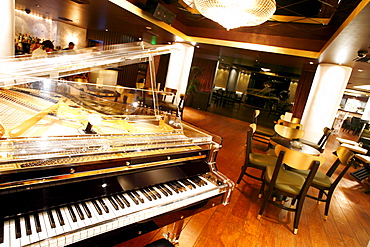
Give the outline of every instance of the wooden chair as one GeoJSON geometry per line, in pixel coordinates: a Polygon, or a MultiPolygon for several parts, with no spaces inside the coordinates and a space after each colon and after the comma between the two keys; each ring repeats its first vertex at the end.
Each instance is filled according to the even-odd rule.
{"type": "MultiPolygon", "coordinates": [[[[294,123],[300,123],[301,121],[301,119],[296,117],[292,117],[291,121],[289,122],[294,123]]],[[[284,120],[285,115],[281,115],[280,118],[280,119],[284,120]]]]}
{"type": "Polygon", "coordinates": [[[297,234],[298,230],[298,226],[304,202],[309,188],[320,164],[324,162],[324,158],[320,156],[315,156],[309,155],[296,151],[288,149],[279,145],[275,147],[276,154],[278,154],[278,158],[275,166],[267,166],[265,174],[265,183],[268,187],[264,195],[264,200],[257,218],[260,219],[265,210],[268,202],[278,207],[286,210],[295,212],[293,227],[293,233],[297,234]],[[282,195],[284,197],[288,197],[293,199],[290,206],[286,206],[280,202],[276,201],[272,196],[274,194],[282,195]],[[308,170],[308,175],[306,178],[303,176],[291,171],[284,169],[283,165],[296,169],[304,170],[308,170]]]}
{"type": "Polygon", "coordinates": [[[252,139],[263,143],[269,143],[270,137],[272,137],[275,135],[275,131],[271,129],[257,127],[257,119],[260,114],[260,110],[255,110],[253,116],[252,122],[256,125],[256,128],[253,135],[252,139]]]}
{"type": "Polygon", "coordinates": [[[255,129],[255,124],[251,124],[247,131],[246,141],[245,152],[245,157],[244,164],[241,169],[241,172],[237,181],[236,186],[238,186],[242,179],[244,175],[245,175],[252,178],[262,182],[264,181],[263,179],[265,171],[267,166],[273,166],[276,164],[277,158],[260,153],[253,153],[252,150],[252,138],[253,132],[255,129]],[[261,176],[259,177],[253,175],[247,172],[247,168],[252,168],[257,169],[261,171],[261,176]]]}
{"type": "MultiPolygon", "coordinates": [[[[332,196],[335,189],[338,184],[348,170],[355,161],[354,157],[354,153],[348,149],[344,147],[340,146],[336,151],[338,157],[325,174],[321,172],[317,172],[312,182],[311,187],[315,188],[319,190],[318,196],[307,195],[307,197],[317,200],[319,202],[326,202],[325,206],[324,219],[326,220],[328,216],[329,209],[332,196]],[[332,177],[339,167],[340,164],[344,165],[342,171],[338,173],[335,179],[332,177]],[[325,198],[322,197],[325,193],[325,198]]],[[[297,170],[292,170],[295,172],[306,177],[308,176],[307,171],[297,170]]]]}
{"type": "Polygon", "coordinates": [[[274,127],[275,132],[279,135],[285,138],[290,139],[299,139],[303,137],[305,133],[302,129],[297,129],[282,125],[278,124],[277,123],[274,127]]]}
{"type": "MultiPolygon", "coordinates": [[[[176,97],[177,91],[177,89],[174,89],[166,87],[164,88],[164,92],[170,93],[174,94],[172,96],[171,102],[173,105],[176,97]]],[[[163,97],[163,101],[166,101],[167,94],[164,94],[163,97]]]]}
{"type": "Polygon", "coordinates": [[[321,153],[323,150],[323,148],[325,144],[332,132],[332,130],[330,128],[326,127],[323,130],[323,134],[318,143],[316,143],[303,139],[298,140],[303,143],[313,147],[320,151],[321,153]]]}
{"type": "Polygon", "coordinates": [[[277,121],[277,125],[278,124],[286,126],[297,129],[302,129],[303,127],[303,125],[299,123],[295,123],[286,121],[282,119],[280,119],[277,121]]]}

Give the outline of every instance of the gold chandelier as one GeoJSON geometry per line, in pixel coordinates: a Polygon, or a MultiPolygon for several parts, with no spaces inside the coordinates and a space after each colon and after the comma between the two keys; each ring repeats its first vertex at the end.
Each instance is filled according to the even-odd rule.
{"type": "Polygon", "coordinates": [[[276,5],[275,0],[194,0],[195,7],[202,15],[218,23],[224,27],[228,30],[244,26],[255,26],[261,24],[269,19],[274,13],[276,9],[276,5]]]}

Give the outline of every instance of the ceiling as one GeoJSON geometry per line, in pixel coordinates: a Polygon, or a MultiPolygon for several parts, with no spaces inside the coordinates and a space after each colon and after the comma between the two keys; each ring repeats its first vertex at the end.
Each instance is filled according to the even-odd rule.
{"type": "Polygon", "coordinates": [[[33,13],[59,21],[88,29],[123,32],[134,37],[142,37],[155,34],[158,43],[166,43],[175,39],[175,35],[189,41],[197,42],[200,48],[195,50],[198,56],[206,56],[211,59],[225,58],[241,64],[247,61],[262,64],[273,64],[282,68],[300,68],[310,62],[324,62],[347,65],[354,68],[347,88],[362,84],[370,84],[370,63],[352,61],[357,57],[357,50],[368,50],[370,45],[370,0],[277,0],[277,9],[275,15],[268,21],[258,26],[252,27],[242,27],[228,31],[218,24],[200,15],[197,10],[189,7],[181,0],[164,0],[159,3],[176,16],[174,21],[169,25],[153,17],[154,6],[158,4],[153,0],[104,0],[15,0],[16,8],[22,10],[28,9],[33,13]],[[364,70],[359,73],[358,69],[364,70]]]}

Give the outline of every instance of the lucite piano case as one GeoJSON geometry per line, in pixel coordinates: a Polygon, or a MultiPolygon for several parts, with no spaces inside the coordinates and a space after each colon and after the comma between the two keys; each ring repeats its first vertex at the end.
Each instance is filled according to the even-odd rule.
{"type": "Polygon", "coordinates": [[[13,84],[5,83],[0,88],[0,212],[0,246],[63,246],[68,245],[89,246],[100,241],[112,245],[123,241],[154,228],[164,226],[212,206],[228,203],[234,184],[216,169],[216,157],[221,144],[221,138],[182,121],[177,111],[163,112],[160,107],[164,92],[68,81],[37,77],[24,77],[13,84]],[[133,235],[121,233],[130,230],[134,231],[133,235]]]}

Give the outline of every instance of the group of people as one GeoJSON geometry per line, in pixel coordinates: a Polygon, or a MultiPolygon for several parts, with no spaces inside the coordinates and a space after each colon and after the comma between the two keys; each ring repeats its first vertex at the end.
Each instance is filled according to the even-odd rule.
{"type": "MultiPolygon", "coordinates": [[[[54,46],[51,40],[45,40],[37,47],[34,48],[32,52],[32,58],[42,58],[47,57],[48,53],[54,51],[54,46]]],[[[69,42],[68,47],[63,49],[63,51],[68,51],[66,52],[73,51],[75,45],[73,42],[69,42]]]]}

